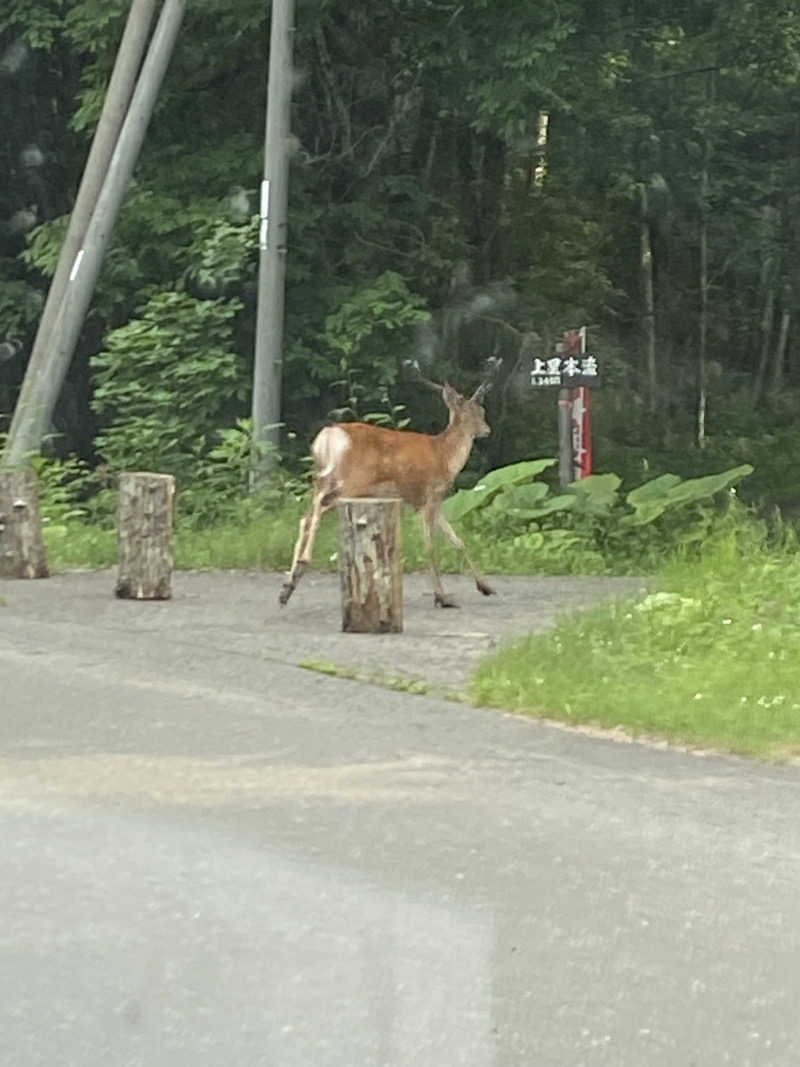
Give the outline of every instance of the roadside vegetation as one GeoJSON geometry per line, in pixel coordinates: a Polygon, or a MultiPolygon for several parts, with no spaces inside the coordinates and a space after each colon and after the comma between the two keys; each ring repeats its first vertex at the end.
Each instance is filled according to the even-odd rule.
{"type": "Polygon", "coordinates": [[[620,601],[564,620],[553,632],[524,639],[498,652],[482,664],[473,683],[472,696],[477,702],[571,723],[621,729],[635,736],[645,736],[780,760],[800,756],[800,566],[795,535],[786,534],[778,545],[756,523],[739,518],[712,538],[701,556],[677,558],[659,573],[658,589],[643,599],[620,601]]]}
{"type": "MultiPolygon", "coordinates": [[[[593,475],[562,490],[553,487],[555,460],[547,458],[519,462],[490,472],[470,487],[458,491],[446,501],[444,511],[461,532],[481,569],[494,573],[619,574],[652,573],[679,548],[687,551],[701,546],[728,508],[737,484],[753,471],[747,464],[691,480],[667,473],[627,491],[616,474],[593,475]]],[[[288,566],[302,513],[308,499],[308,479],[276,472],[271,487],[256,496],[247,496],[248,430],[245,426],[222,445],[198,482],[177,493],[176,565],[181,568],[235,568],[280,569],[288,566]]],[[[54,567],[111,565],[115,560],[114,510],[117,496],[110,479],[98,487],[98,474],[74,459],[38,461],[40,492],[48,550],[54,567]]],[[[404,558],[408,570],[426,566],[419,522],[409,513],[404,522],[404,558]]],[[[335,566],[336,522],[332,515],[323,523],[314,563],[321,568],[335,566]]],[[[441,556],[444,569],[461,569],[459,554],[442,543],[441,556]]]]}

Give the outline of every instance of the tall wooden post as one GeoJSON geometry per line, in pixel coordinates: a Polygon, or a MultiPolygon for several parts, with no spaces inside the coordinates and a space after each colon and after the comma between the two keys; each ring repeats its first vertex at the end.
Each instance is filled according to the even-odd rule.
{"type": "Polygon", "coordinates": [[[41,359],[28,365],[12,421],[4,454],[4,465],[23,466],[29,453],[38,451],[48,422],[56,404],[93,295],[95,285],[145,134],[176,39],[187,0],[164,0],[132,97],[80,247],[71,266],[64,293],[50,330],[49,342],[41,350],[41,359]]]}
{"type": "Polygon", "coordinates": [[[264,163],[264,176],[261,188],[259,247],[259,263],[252,412],[253,442],[251,469],[251,489],[258,489],[275,464],[275,450],[264,449],[265,444],[279,445],[280,436],[283,342],[287,240],[287,223],[291,129],[291,100],[294,77],[292,66],[295,0],[272,0],[264,163]]]}
{"type": "Polygon", "coordinates": [[[16,470],[0,471],[0,577],[11,578],[39,578],[48,577],[49,573],[43,539],[36,485],[36,474],[32,469],[21,468],[16,470]]]}
{"type": "Polygon", "coordinates": [[[119,481],[118,530],[119,569],[115,592],[118,598],[147,599],[169,599],[171,595],[173,505],[174,495],[174,478],[170,475],[147,473],[121,473],[119,481]]]}
{"type": "Polygon", "coordinates": [[[570,389],[562,387],[559,391],[558,408],[559,467],[559,483],[563,488],[573,481],[573,460],[570,389]]]}
{"type": "Polygon", "coordinates": [[[401,520],[402,502],[398,499],[374,498],[344,499],[339,500],[340,537],[339,564],[342,598],[342,631],[376,633],[403,632],[403,588],[402,583],[401,520]]]}

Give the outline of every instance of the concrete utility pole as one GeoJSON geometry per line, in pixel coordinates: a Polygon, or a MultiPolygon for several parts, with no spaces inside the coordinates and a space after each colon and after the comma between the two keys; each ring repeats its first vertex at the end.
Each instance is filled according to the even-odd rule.
{"type": "Polygon", "coordinates": [[[261,188],[258,297],[252,411],[253,443],[251,466],[251,489],[256,489],[275,463],[274,454],[265,454],[264,445],[278,446],[281,415],[282,358],[285,287],[290,136],[290,117],[293,71],[294,0],[272,0],[271,27],[265,140],[264,176],[261,188]]]}
{"type": "Polygon", "coordinates": [[[79,194],[82,199],[78,216],[71,223],[25,377],[2,460],[4,467],[25,464],[28,455],[39,450],[76,346],[108,243],[131,175],[133,171],[183,16],[186,0],[165,1],[132,97],[131,92],[153,14],[154,0],[134,0],[109,91],[116,77],[113,98],[103,109],[108,121],[101,134],[99,126],[79,194]]]}

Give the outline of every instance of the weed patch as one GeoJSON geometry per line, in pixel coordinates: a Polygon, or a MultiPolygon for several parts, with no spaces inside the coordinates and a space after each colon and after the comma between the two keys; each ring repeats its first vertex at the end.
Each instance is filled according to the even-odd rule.
{"type": "Polygon", "coordinates": [[[675,741],[779,759],[800,754],[800,561],[790,548],[770,550],[739,530],[713,544],[704,559],[677,560],[662,572],[660,590],[639,601],[622,601],[565,619],[552,633],[531,636],[500,651],[482,664],[473,682],[471,696],[479,703],[567,721],[660,736],[675,741]]]}

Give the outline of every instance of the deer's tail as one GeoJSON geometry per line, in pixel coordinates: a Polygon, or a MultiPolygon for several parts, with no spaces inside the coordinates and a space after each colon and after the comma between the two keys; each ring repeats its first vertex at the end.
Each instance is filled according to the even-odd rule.
{"type": "Polygon", "coordinates": [[[344,456],[351,446],[350,437],[342,427],[334,425],[322,429],[317,435],[311,445],[311,452],[317,468],[316,478],[319,489],[327,498],[338,493],[340,482],[340,468],[344,456]]]}

